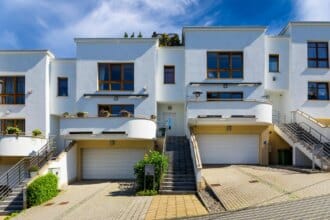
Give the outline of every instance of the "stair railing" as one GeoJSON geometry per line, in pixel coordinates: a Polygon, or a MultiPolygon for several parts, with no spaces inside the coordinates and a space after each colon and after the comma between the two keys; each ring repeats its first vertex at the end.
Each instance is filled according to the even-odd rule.
{"type": "Polygon", "coordinates": [[[195,135],[191,129],[190,130],[190,141],[192,148],[193,152],[192,152],[193,154],[195,167],[198,169],[202,169],[202,164],[199,151],[198,144],[197,140],[196,139],[195,135]]]}
{"type": "Polygon", "coordinates": [[[4,200],[12,191],[15,188],[22,184],[29,176],[28,171],[30,167],[35,166],[41,167],[50,159],[52,154],[54,151],[54,141],[51,137],[47,143],[34,154],[34,155],[23,158],[3,174],[0,177],[0,200],[4,200]]]}
{"type": "Polygon", "coordinates": [[[316,120],[315,118],[308,114],[300,110],[293,111],[294,114],[298,114],[309,120],[311,122],[317,125],[322,128],[324,128],[329,127],[325,125],[316,120]]]}

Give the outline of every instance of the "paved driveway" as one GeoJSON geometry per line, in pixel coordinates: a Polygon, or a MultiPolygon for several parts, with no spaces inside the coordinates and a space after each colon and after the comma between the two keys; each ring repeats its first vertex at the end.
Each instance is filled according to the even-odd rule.
{"type": "Polygon", "coordinates": [[[144,219],[148,209],[151,203],[152,197],[142,197],[132,196],[132,191],[129,183],[109,182],[83,182],[68,186],[68,189],[60,193],[60,195],[46,203],[40,206],[34,207],[25,211],[14,219],[34,220],[73,219],[77,220],[112,219],[144,219]]]}
{"type": "Polygon", "coordinates": [[[211,186],[214,191],[223,204],[226,209],[232,211],[242,209],[248,207],[256,207],[281,202],[295,200],[323,195],[330,194],[330,173],[325,173],[305,174],[293,171],[282,169],[278,169],[266,167],[254,166],[233,165],[225,167],[203,169],[202,174],[205,179],[211,186]]]}

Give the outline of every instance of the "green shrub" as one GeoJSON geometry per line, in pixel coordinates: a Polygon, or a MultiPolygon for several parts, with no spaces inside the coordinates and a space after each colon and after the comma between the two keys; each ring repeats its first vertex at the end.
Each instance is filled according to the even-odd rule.
{"type": "Polygon", "coordinates": [[[159,193],[155,190],[144,190],[146,191],[143,190],[136,193],[137,196],[153,196],[158,194],[159,193]]]}
{"type": "MultiPolygon", "coordinates": [[[[168,161],[167,157],[161,154],[157,151],[152,151],[148,152],[150,153],[145,155],[144,159],[137,162],[134,168],[134,172],[136,177],[137,183],[137,190],[143,190],[144,188],[144,168],[146,164],[153,164],[155,167],[155,190],[159,189],[160,182],[165,171],[167,171],[168,165],[168,161]]],[[[151,176],[147,176],[146,181],[146,189],[149,190],[153,189],[153,179],[151,176]]]]}
{"type": "Polygon", "coordinates": [[[58,179],[56,175],[49,173],[45,175],[40,177],[39,177],[30,184],[27,188],[27,203],[29,207],[42,204],[44,202],[54,197],[58,194],[57,183],[58,185],[58,179]]]}
{"type": "Polygon", "coordinates": [[[32,166],[27,170],[30,172],[35,172],[39,171],[39,167],[37,166],[32,166]]]}
{"type": "Polygon", "coordinates": [[[16,127],[7,127],[6,129],[6,133],[9,134],[18,134],[22,131],[18,128],[16,127]]]}
{"type": "Polygon", "coordinates": [[[32,135],[35,136],[39,136],[43,133],[42,132],[40,129],[35,129],[32,131],[32,135]]]}

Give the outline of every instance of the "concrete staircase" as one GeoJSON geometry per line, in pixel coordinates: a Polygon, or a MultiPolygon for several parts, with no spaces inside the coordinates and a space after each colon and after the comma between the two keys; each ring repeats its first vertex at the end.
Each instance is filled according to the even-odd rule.
{"type": "Polygon", "coordinates": [[[315,164],[323,170],[330,170],[330,143],[322,142],[312,134],[306,130],[297,123],[287,123],[285,124],[275,125],[274,129],[276,133],[284,139],[288,143],[293,147],[297,148],[312,161],[314,157],[315,164]]]}
{"type": "Polygon", "coordinates": [[[169,167],[167,173],[166,173],[160,186],[160,194],[192,194],[196,193],[196,185],[194,172],[193,167],[193,163],[191,159],[191,156],[189,142],[185,136],[168,136],[166,141],[165,152],[169,159],[169,167]]]}
{"type": "Polygon", "coordinates": [[[25,182],[13,189],[9,192],[7,197],[0,201],[0,215],[7,215],[14,212],[18,212],[24,209],[23,186],[24,187],[26,183],[25,182]]]}

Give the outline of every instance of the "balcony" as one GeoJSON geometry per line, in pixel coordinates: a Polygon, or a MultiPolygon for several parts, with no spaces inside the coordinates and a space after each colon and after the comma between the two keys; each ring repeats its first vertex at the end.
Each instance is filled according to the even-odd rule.
{"type": "Polygon", "coordinates": [[[1,136],[0,137],[0,156],[28,156],[36,152],[47,143],[47,139],[43,138],[27,136],[5,135],[1,136]]]}
{"type": "Polygon", "coordinates": [[[73,118],[61,118],[60,123],[60,133],[65,139],[78,140],[101,139],[143,139],[156,139],[156,123],[152,120],[143,118],[129,117],[75,117],[73,118]]]}
{"type": "Polygon", "coordinates": [[[263,101],[251,100],[243,100],[231,101],[225,100],[223,101],[194,101],[188,102],[187,107],[187,117],[189,125],[203,125],[201,124],[210,125],[233,124],[238,124],[242,125],[247,124],[254,124],[267,125],[272,123],[272,104],[263,101]]]}

